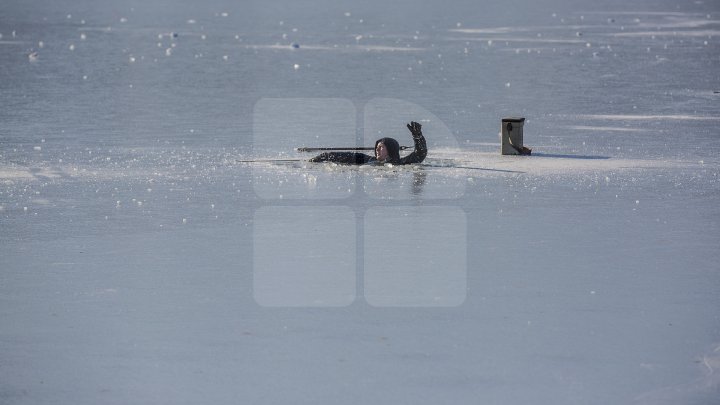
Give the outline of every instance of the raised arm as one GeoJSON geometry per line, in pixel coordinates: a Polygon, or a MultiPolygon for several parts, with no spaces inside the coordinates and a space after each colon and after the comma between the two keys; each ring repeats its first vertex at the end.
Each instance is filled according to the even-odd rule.
{"type": "Polygon", "coordinates": [[[421,124],[414,121],[407,125],[407,126],[412,135],[414,142],[415,149],[411,154],[405,157],[400,160],[400,164],[407,164],[418,163],[422,162],[425,158],[427,154],[427,149],[426,142],[421,130],[421,124]]]}

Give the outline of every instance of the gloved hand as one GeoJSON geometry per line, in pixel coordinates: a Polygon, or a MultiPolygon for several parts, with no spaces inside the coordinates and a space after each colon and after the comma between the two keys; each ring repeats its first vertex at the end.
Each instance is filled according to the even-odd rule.
{"type": "Polygon", "coordinates": [[[419,163],[423,161],[427,154],[427,148],[426,141],[422,133],[421,124],[417,122],[413,121],[406,125],[412,135],[413,140],[414,144],[414,151],[410,155],[403,157],[403,164],[412,163],[419,163]]]}
{"type": "Polygon", "coordinates": [[[421,126],[422,125],[417,122],[413,121],[409,124],[407,124],[407,127],[410,131],[414,138],[420,136],[422,136],[421,126]]]}

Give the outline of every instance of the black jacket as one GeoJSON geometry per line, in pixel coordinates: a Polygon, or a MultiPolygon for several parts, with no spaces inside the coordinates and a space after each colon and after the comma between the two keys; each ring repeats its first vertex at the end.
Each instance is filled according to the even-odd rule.
{"type": "MultiPolygon", "coordinates": [[[[414,142],[414,151],[409,155],[401,158],[399,154],[400,148],[399,143],[394,138],[381,138],[375,142],[375,147],[381,142],[385,144],[388,152],[388,158],[381,163],[390,163],[396,165],[402,165],[422,162],[425,158],[427,154],[427,148],[425,139],[421,131],[421,124],[414,122],[407,125],[412,134],[414,142]]],[[[370,156],[362,153],[352,152],[325,152],[311,159],[310,162],[332,162],[340,164],[359,165],[378,162],[375,156],[370,156]]]]}

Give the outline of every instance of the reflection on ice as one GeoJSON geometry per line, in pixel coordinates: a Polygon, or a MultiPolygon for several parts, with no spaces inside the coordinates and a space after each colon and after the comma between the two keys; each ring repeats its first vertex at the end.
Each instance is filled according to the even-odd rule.
{"type": "Polygon", "coordinates": [[[534,153],[533,156],[536,157],[557,158],[562,159],[571,159],[592,160],[596,160],[601,159],[599,160],[611,159],[607,156],[583,155],[558,154],[534,153]]]}
{"type": "Polygon", "coordinates": [[[603,132],[607,131],[612,132],[649,132],[651,129],[643,128],[617,127],[607,126],[601,126],[579,125],[572,125],[564,127],[571,130],[592,131],[596,131],[603,132]]]}
{"type": "Polygon", "coordinates": [[[613,33],[612,36],[619,37],[648,37],[652,38],[659,37],[704,37],[711,38],[720,35],[720,30],[699,30],[685,31],[671,30],[665,31],[655,30],[653,31],[645,31],[627,32],[613,33]]]}
{"type": "Polygon", "coordinates": [[[246,49],[267,50],[279,50],[300,51],[304,50],[325,51],[333,51],[356,52],[360,51],[377,52],[420,52],[425,50],[424,48],[412,47],[389,46],[383,45],[366,45],[348,44],[328,46],[326,45],[310,45],[304,44],[301,46],[294,43],[289,45],[276,44],[270,45],[246,45],[246,49]]]}
{"type": "Polygon", "coordinates": [[[714,116],[687,115],[681,114],[653,115],[627,114],[578,114],[580,115],[569,116],[581,119],[592,120],[600,120],[623,121],[623,120],[632,121],[668,120],[689,121],[720,121],[720,115],[714,116]]]}
{"type": "Polygon", "coordinates": [[[458,38],[448,38],[449,40],[456,41],[461,41],[465,42],[472,41],[487,42],[491,43],[495,42],[500,43],[504,42],[509,43],[513,43],[517,42],[524,43],[537,43],[560,44],[580,44],[584,45],[588,41],[575,39],[556,39],[532,37],[462,37],[458,38]]]}

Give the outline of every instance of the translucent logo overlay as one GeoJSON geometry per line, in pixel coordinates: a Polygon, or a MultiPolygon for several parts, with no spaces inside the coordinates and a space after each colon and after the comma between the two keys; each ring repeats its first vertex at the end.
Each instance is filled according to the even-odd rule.
{"type": "MultiPolygon", "coordinates": [[[[397,168],[375,167],[344,167],[315,163],[294,162],[288,165],[253,165],[253,187],[262,205],[255,210],[253,225],[253,296],[258,305],[269,307],[344,307],[363,299],[369,305],[379,307],[458,307],[465,301],[467,286],[467,219],[457,200],[464,192],[464,182],[429,181],[422,166],[397,168]]],[[[412,148],[413,142],[405,124],[411,121],[422,122],[429,150],[458,148],[457,141],[439,119],[420,106],[397,99],[372,99],[364,106],[361,116],[352,101],[342,99],[262,99],[256,103],[253,116],[253,153],[259,160],[308,159],[314,155],[293,155],[295,147],[344,147],[373,146],[376,139],[389,136],[412,148]]],[[[362,153],[375,154],[371,149],[362,153]]]]}

